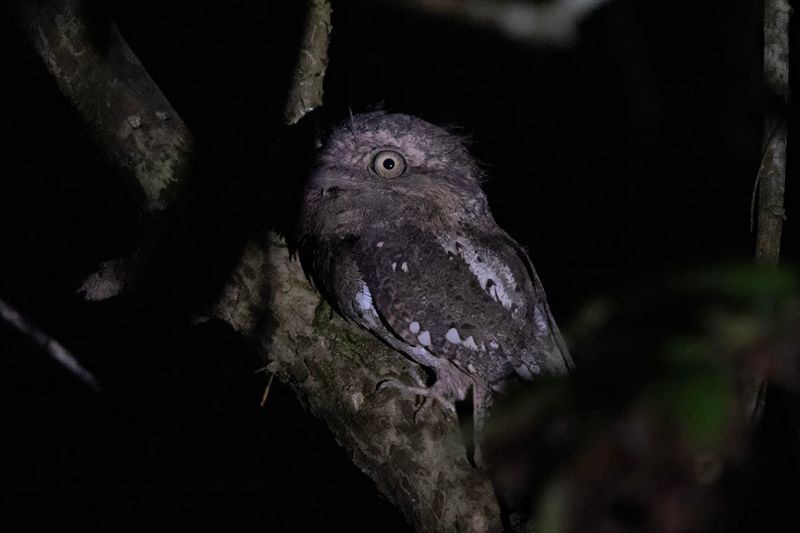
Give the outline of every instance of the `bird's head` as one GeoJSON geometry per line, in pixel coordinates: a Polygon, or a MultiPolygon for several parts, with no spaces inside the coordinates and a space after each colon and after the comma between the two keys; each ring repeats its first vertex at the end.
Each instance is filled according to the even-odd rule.
{"type": "Polygon", "coordinates": [[[460,198],[458,203],[469,202],[485,203],[485,197],[480,187],[484,174],[466,148],[462,138],[428,122],[409,115],[372,112],[353,116],[334,129],[318,153],[316,164],[309,183],[309,189],[332,189],[361,192],[363,197],[403,195],[409,198],[438,199],[454,196],[460,198]]]}

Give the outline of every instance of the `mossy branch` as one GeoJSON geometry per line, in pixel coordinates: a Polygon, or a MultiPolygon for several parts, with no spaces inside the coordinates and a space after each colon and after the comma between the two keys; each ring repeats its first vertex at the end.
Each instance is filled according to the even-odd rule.
{"type": "Polygon", "coordinates": [[[230,324],[261,351],[269,361],[268,368],[293,389],[304,405],[326,422],[339,443],[350,452],[354,463],[374,480],[382,493],[402,511],[419,532],[501,531],[500,512],[490,481],[484,473],[469,464],[455,417],[435,408],[419,423],[414,421],[415,407],[413,398],[400,396],[393,390],[378,390],[377,385],[386,378],[412,379],[410,373],[420,371],[399,354],[337,316],[307,281],[297,261],[292,259],[284,242],[271,234],[263,244],[249,243],[214,313],[230,324]]]}

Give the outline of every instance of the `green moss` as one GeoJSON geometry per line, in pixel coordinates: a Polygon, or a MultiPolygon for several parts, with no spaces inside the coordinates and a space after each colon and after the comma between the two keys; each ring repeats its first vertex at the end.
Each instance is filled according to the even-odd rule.
{"type": "Polygon", "coordinates": [[[315,332],[322,334],[328,333],[333,328],[332,321],[333,310],[325,301],[321,299],[314,312],[314,317],[312,323],[315,332]]]}
{"type": "Polygon", "coordinates": [[[325,301],[321,300],[315,310],[312,325],[316,334],[327,339],[330,344],[330,352],[337,357],[342,357],[359,364],[363,364],[364,357],[383,349],[383,345],[376,339],[366,334],[360,334],[349,331],[332,309],[325,301]]]}
{"type": "Polygon", "coordinates": [[[694,450],[705,451],[719,449],[724,443],[731,420],[731,406],[735,404],[735,376],[727,369],[702,361],[687,361],[680,365],[676,365],[667,370],[662,378],[649,389],[647,397],[651,406],[677,423],[687,444],[694,450]]]}
{"type": "Polygon", "coordinates": [[[568,497],[568,486],[566,480],[562,479],[556,479],[547,486],[540,501],[537,515],[537,531],[542,531],[555,533],[566,531],[568,526],[567,521],[567,510],[569,506],[568,497]]]}

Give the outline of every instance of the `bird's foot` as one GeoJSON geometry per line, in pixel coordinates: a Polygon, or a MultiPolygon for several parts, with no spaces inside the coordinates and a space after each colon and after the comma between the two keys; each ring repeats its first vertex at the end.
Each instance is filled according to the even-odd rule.
{"type": "Polygon", "coordinates": [[[456,411],[455,405],[452,400],[441,387],[437,387],[438,381],[431,386],[412,386],[394,378],[388,378],[379,383],[376,390],[393,389],[400,391],[402,394],[418,396],[423,398],[422,402],[415,408],[414,421],[418,423],[423,419],[423,415],[429,410],[434,403],[438,402],[445,412],[449,412],[455,415],[456,411]]]}

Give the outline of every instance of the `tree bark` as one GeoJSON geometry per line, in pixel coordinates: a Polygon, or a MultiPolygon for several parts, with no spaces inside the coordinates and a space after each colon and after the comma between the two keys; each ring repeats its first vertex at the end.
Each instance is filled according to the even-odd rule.
{"type": "Polygon", "coordinates": [[[305,115],[317,107],[322,105],[324,76],[328,63],[328,52],[331,29],[331,8],[329,0],[310,0],[301,47],[294,73],[291,87],[284,112],[284,117],[286,125],[292,125],[296,123],[305,115]]]}
{"type": "Polygon", "coordinates": [[[787,0],[765,0],[764,9],[764,78],[766,87],[770,95],[776,100],[776,105],[768,108],[764,129],[764,154],[759,174],[759,186],[758,227],[756,249],[756,259],[758,263],[773,266],[777,265],[779,260],[782,227],[785,219],[784,198],[786,175],[787,135],[787,113],[790,95],[789,88],[789,23],[791,8],[787,0]]]}
{"type": "Polygon", "coordinates": [[[148,255],[149,244],[155,239],[160,214],[173,203],[188,172],[192,142],[189,130],[146,71],[113,23],[100,27],[94,27],[88,23],[83,0],[12,0],[10,6],[33,46],[54,78],[60,90],[90,128],[96,140],[112,161],[135,187],[139,187],[143,201],[141,211],[146,241],[131,257],[117,259],[104,263],[98,273],[90,277],[83,286],[88,299],[102,299],[118,294],[148,255]]]}
{"type": "MultiPolygon", "coordinates": [[[[379,490],[403,511],[408,520],[421,532],[493,532],[502,530],[499,507],[486,474],[470,466],[455,417],[432,408],[416,423],[414,399],[400,396],[394,389],[376,390],[380,381],[389,377],[409,380],[411,372],[420,372],[402,356],[336,316],[310,285],[296,260],[292,260],[285,244],[269,233],[262,242],[249,242],[232,272],[213,314],[225,321],[247,338],[268,363],[267,368],[293,389],[301,403],[325,421],[340,444],[348,450],[354,463],[374,480],[379,490]]],[[[44,2],[18,2],[13,5],[31,40],[67,98],[79,112],[113,162],[136,179],[146,198],[143,208],[146,215],[156,215],[173,201],[186,172],[191,146],[190,133],[112,25],[105,50],[95,45],[83,18],[80,0],[52,0],[44,2]]],[[[325,54],[330,23],[324,19],[327,1],[314,0],[308,26],[315,35],[307,36],[294,83],[308,83],[289,92],[294,96],[287,107],[305,114],[321,96],[325,57],[302,58],[308,54],[325,54]]],[[[117,261],[106,264],[107,277],[94,279],[100,293],[131,275],[131,264],[117,261]]]]}
{"type": "MultiPolygon", "coordinates": [[[[784,208],[784,196],[785,192],[788,126],[788,113],[790,98],[789,75],[789,22],[791,10],[788,0],[765,0],[763,19],[764,45],[763,67],[764,83],[772,101],[766,112],[764,127],[763,152],[757,180],[758,208],[755,259],[758,264],[775,268],[779,263],[782,229],[786,216],[784,208]]],[[[764,407],[766,391],[765,369],[750,369],[745,377],[746,387],[746,405],[752,421],[758,422],[764,407]]]]}
{"type": "Polygon", "coordinates": [[[187,128],[125,41],[114,23],[105,28],[91,28],[87,23],[82,0],[59,0],[37,1],[23,0],[10,3],[35,49],[42,59],[63,93],[91,129],[101,147],[106,151],[113,162],[135,178],[144,193],[144,211],[149,213],[161,211],[171,204],[177,194],[178,186],[185,175],[191,144],[191,137],[187,128]]]}

